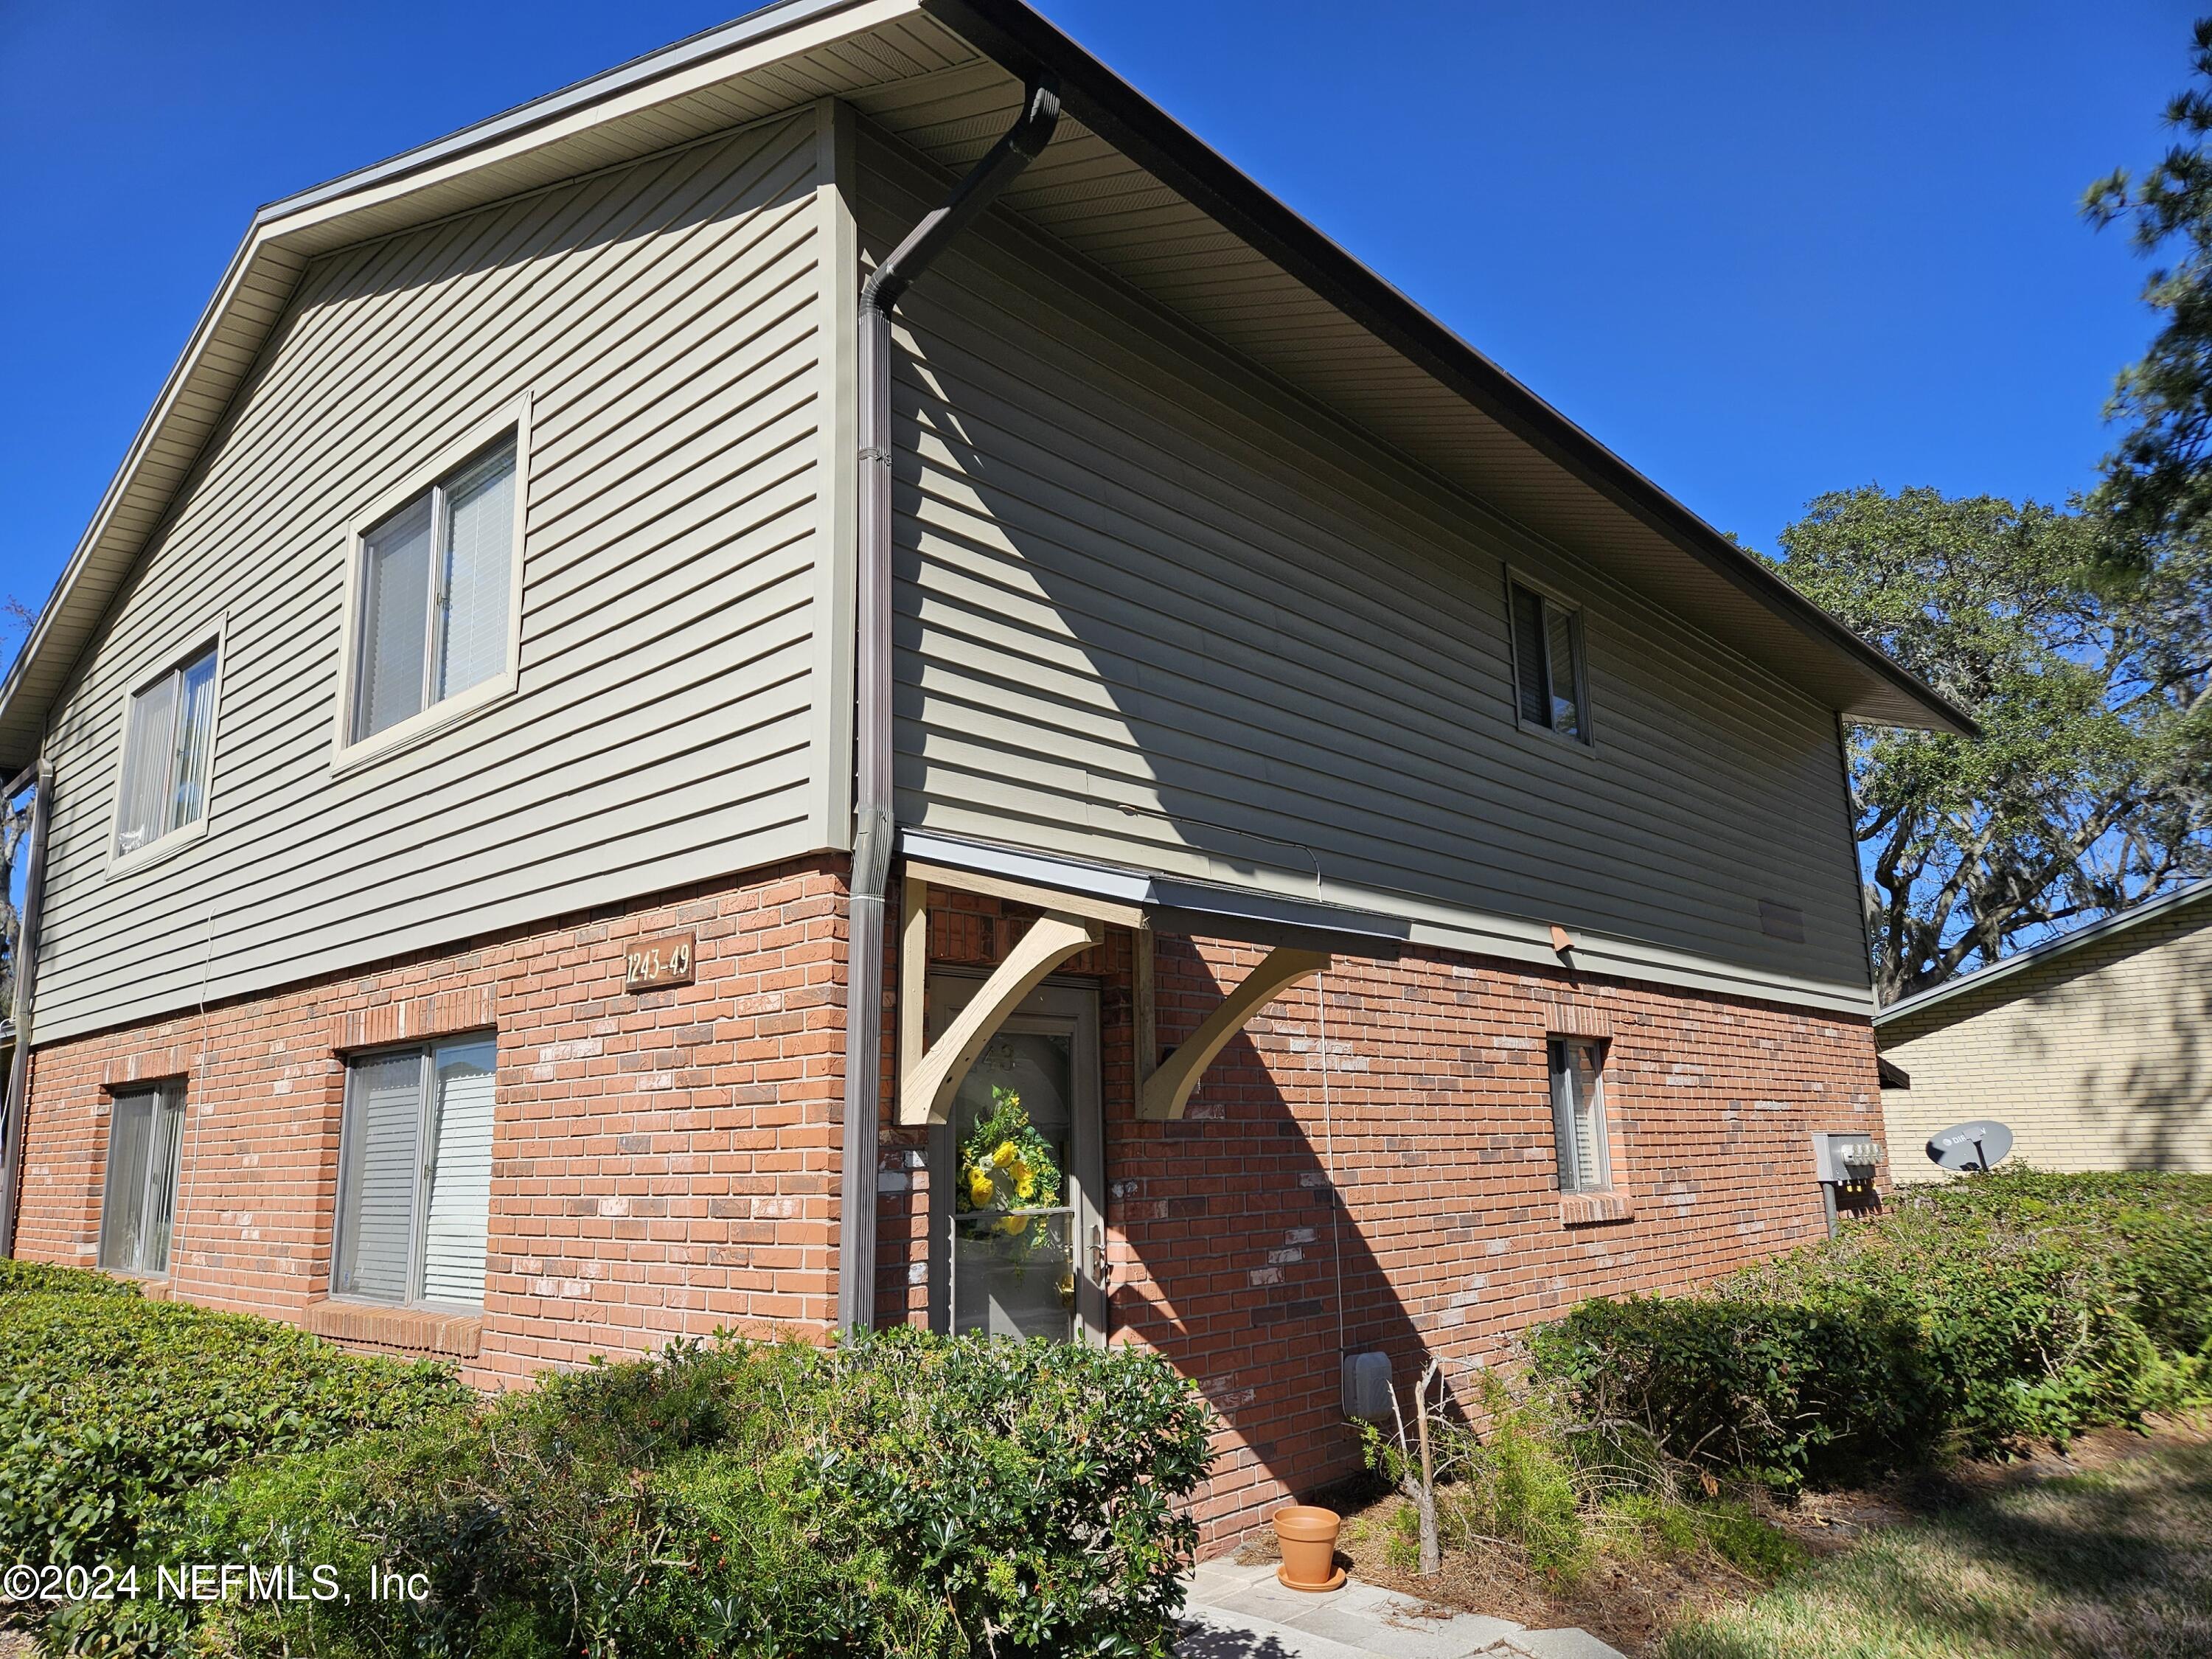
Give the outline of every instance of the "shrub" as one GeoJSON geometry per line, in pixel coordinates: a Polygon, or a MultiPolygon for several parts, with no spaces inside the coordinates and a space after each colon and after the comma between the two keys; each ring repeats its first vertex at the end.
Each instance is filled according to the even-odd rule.
{"type": "Polygon", "coordinates": [[[2003,1173],[1899,1195],[1888,1214],[1847,1225],[1839,1237],[1733,1275],[1702,1296],[1592,1300],[1530,1336],[1536,1375],[1565,1387],[1584,1413],[1646,1425],[1669,1455],[1723,1471],[1749,1470],[1778,1489],[1845,1482],[1950,1454],[1995,1455],[2033,1438],[2063,1441],[2084,1428],[2212,1397],[2212,1178],[2003,1173]]]}
{"type": "Polygon", "coordinates": [[[32,1294],[64,1294],[134,1297],[140,1294],[137,1281],[46,1263],[0,1257],[0,1297],[32,1294]]]}
{"type": "MultiPolygon", "coordinates": [[[[1741,1501],[1722,1498],[1666,1456],[1647,1433],[1616,1420],[1587,1420],[1573,1409],[1570,1392],[1553,1381],[1523,1379],[1516,1389],[1487,1370],[1477,1371],[1468,1417],[1451,1405],[1432,1409],[1429,1427],[1439,1542],[1447,1552],[1503,1548],[1553,1581],[1571,1583],[1614,1557],[1679,1557],[1706,1551],[1763,1583],[1796,1565],[1803,1551],[1741,1501]]],[[[1381,1547],[1385,1565],[1410,1575],[1419,1569],[1419,1518],[1408,1453],[1370,1425],[1361,1425],[1368,1464],[1404,1491],[1410,1501],[1390,1511],[1381,1547]]]]}
{"type": "Polygon", "coordinates": [[[1438,1437],[1455,1482],[1438,1495],[1439,1540],[1448,1547],[1463,1547],[1484,1539],[1505,1539],[1519,1547],[1533,1567],[1555,1577],[1571,1579],[1589,1565],[1592,1547],[1583,1510],[1601,1487],[1577,1456],[1577,1448],[1540,1400],[1515,1400],[1491,1372],[1481,1376],[1483,1406],[1490,1424],[1480,1436],[1469,1428],[1445,1425],[1438,1437]]]}
{"type": "Polygon", "coordinates": [[[452,1408],[471,1396],[446,1370],[350,1355],[289,1326],[141,1297],[131,1285],[86,1272],[10,1261],[0,1267],[0,1559],[62,1565],[119,1560],[191,1491],[255,1457],[311,1449],[452,1408]]]}
{"type": "Polygon", "coordinates": [[[471,1413],[244,1471],[178,1515],[149,1556],[334,1567],[351,1601],[94,1607],[68,1634],[88,1648],[198,1644],[234,1655],[446,1653],[526,1658],[585,1654],[811,1656],[1018,1654],[1165,1655],[1195,1526],[1180,1507],[1205,1474],[1210,1415],[1196,1392],[1150,1353],[896,1331],[859,1337],[833,1350],[726,1340],[672,1346],[653,1359],[593,1366],[471,1413]],[[427,1578],[425,1600],[370,1600],[360,1589],[376,1564],[427,1578]]]}
{"type": "Polygon", "coordinates": [[[964,1339],[946,1342],[905,1329],[863,1339],[840,1358],[856,1443],[824,1475],[836,1501],[850,1508],[861,1528],[884,1540],[897,1565],[963,1608],[967,1629],[1037,1651],[1135,1652],[1158,1637],[1182,1599],[1176,1579],[1197,1540],[1196,1524],[1176,1507],[1205,1478],[1211,1415],[1194,1389],[1159,1358],[1132,1350],[1104,1352],[1073,1345],[964,1339]]]}
{"type": "Polygon", "coordinates": [[[1699,1506],[1693,1512],[1704,1540],[1714,1552],[1748,1577],[1769,1584],[1807,1562],[1809,1554],[1802,1544],[1739,1502],[1724,1502],[1699,1506]]]}

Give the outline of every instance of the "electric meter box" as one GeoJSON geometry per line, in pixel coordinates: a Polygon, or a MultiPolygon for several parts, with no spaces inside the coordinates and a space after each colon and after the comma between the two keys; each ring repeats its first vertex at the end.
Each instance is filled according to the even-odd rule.
{"type": "Polygon", "coordinates": [[[1872,1182],[1881,1157],[1881,1146],[1865,1132],[1814,1132],[1813,1138],[1817,1181],[1841,1186],[1854,1186],[1872,1182]]]}
{"type": "Polygon", "coordinates": [[[1371,1351],[1345,1355],[1342,1363],[1343,1410],[1349,1418],[1380,1424],[1392,1419],[1392,1369],[1388,1354],[1371,1351]]]}

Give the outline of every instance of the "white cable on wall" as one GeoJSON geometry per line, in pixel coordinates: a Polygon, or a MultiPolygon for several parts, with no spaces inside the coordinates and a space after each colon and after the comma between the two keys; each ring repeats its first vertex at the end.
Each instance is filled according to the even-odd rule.
{"type": "Polygon", "coordinates": [[[188,1164],[171,1230],[169,1277],[173,1285],[182,1265],[182,1245],[185,1220],[196,1188],[198,1168],[198,1144],[199,1121],[211,1103],[197,1102],[194,1097],[204,1094],[208,1084],[207,1017],[207,987],[210,975],[216,917],[212,909],[209,912],[202,973],[198,998],[198,1051],[185,1092],[185,1105],[190,1133],[180,1146],[188,1164]]]}
{"type": "Polygon", "coordinates": [[[1327,1018],[1326,969],[1316,975],[1317,1026],[1324,1121],[1324,1164],[1329,1185],[1329,1201],[1340,1360],[1348,1352],[1341,1259],[1340,1232],[1341,1199],[1334,1154],[1333,1109],[1327,1018]]]}

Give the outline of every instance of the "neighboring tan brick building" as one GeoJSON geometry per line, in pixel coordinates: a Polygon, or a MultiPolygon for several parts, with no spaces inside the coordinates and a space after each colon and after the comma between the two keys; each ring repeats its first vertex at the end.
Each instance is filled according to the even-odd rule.
{"type": "Polygon", "coordinates": [[[1896,1180],[1935,1180],[1942,1175],[1923,1154],[1929,1137],[1960,1121],[1995,1118],[2014,1131],[2014,1158],[2045,1170],[2175,1170],[2212,1172],[2212,880],[2202,880],[1889,1006],[1876,1018],[1876,1039],[1884,1056],[1907,1081],[1882,1093],[1896,1180]]]}
{"type": "Polygon", "coordinates": [[[1964,731],[1971,723],[1406,302],[1013,0],[787,0],[763,12],[264,210],[0,693],[0,773],[31,767],[41,806],[27,963],[0,1231],[22,1255],[141,1276],[153,1292],[296,1321],[349,1344],[448,1357],[483,1386],[722,1328],[816,1337],[866,1321],[1154,1346],[1207,1392],[1224,1422],[1202,1518],[1218,1540],[1357,1466],[1339,1388],[1347,1353],[1496,1360],[1528,1324],[1595,1293],[1685,1287],[1820,1231],[1813,1133],[1877,1128],[1881,1109],[1838,716],[1964,731]],[[996,201],[944,241],[908,237],[963,176],[996,201]]]}

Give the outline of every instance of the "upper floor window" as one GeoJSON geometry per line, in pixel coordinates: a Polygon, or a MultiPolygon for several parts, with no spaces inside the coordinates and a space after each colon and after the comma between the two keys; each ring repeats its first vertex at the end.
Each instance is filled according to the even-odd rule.
{"type": "Polygon", "coordinates": [[[219,649],[211,643],[131,694],[127,704],[123,763],[113,848],[118,858],[137,851],[203,821],[206,811],[213,738],[219,649]]]}
{"type": "Polygon", "coordinates": [[[341,1158],[340,1195],[331,1285],[334,1293],[396,1304],[427,1302],[481,1305],[483,1293],[493,1127],[495,1042],[489,1036],[475,1036],[359,1057],[348,1065],[341,1158]]]}
{"type": "Polygon", "coordinates": [[[1547,596],[1517,582],[1509,583],[1518,717],[1524,722],[1587,742],[1580,620],[1577,612],[1562,606],[1547,596]]]}
{"type": "Polygon", "coordinates": [[[511,434],[380,520],[359,537],[356,638],[349,738],[356,742],[373,737],[507,672],[509,662],[517,535],[516,437],[511,434]]]}
{"type": "Polygon", "coordinates": [[[1602,1191],[1611,1188],[1610,1151],[1601,1075],[1601,1049],[1596,1042],[1554,1038],[1548,1043],[1551,1089],[1560,1191],[1566,1193],[1602,1191]]]}

